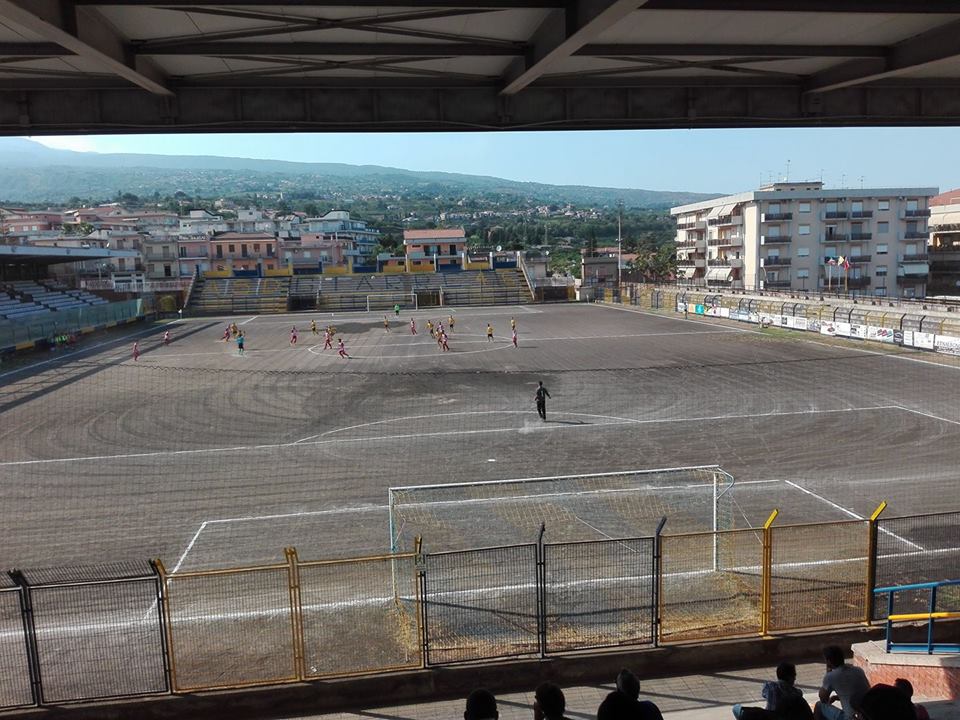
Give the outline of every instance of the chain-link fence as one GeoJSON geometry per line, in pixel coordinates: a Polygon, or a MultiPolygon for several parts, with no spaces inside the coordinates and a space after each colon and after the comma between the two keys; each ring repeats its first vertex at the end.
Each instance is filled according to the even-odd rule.
{"type": "Polygon", "coordinates": [[[655,631],[654,592],[655,584],[653,538],[638,538],[551,544],[544,545],[544,609],[546,652],[560,652],[577,649],[653,644],[655,631]]]}
{"type": "Polygon", "coordinates": [[[314,678],[414,668],[422,666],[422,651],[416,555],[404,555],[337,561],[299,563],[299,593],[305,678],[314,678]]]}
{"type": "Polygon", "coordinates": [[[148,563],[126,563],[92,568],[19,571],[18,576],[24,588],[41,683],[40,702],[51,703],[142,695],[168,692],[161,611],[159,607],[160,589],[157,576],[148,563]]]}
{"type": "MultiPolygon", "coordinates": [[[[960,578],[960,512],[950,512],[901,517],[881,518],[878,522],[876,569],[876,587],[885,587],[901,584],[910,584],[960,578]]],[[[904,591],[896,594],[894,613],[926,612],[929,591],[904,591]]],[[[952,600],[948,590],[939,600],[939,607],[946,611],[960,611],[960,599],[952,600]]],[[[874,619],[886,618],[887,608],[884,597],[874,609],[874,619]]]]}
{"type": "Polygon", "coordinates": [[[514,656],[539,652],[539,619],[537,544],[512,546],[426,555],[423,594],[427,656],[428,664],[439,664],[514,656]]]}
{"type": "Polygon", "coordinates": [[[22,610],[22,589],[13,582],[9,576],[0,573],[0,708],[12,708],[34,704],[29,657],[29,649],[22,610]]]}
{"type": "Polygon", "coordinates": [[[661,640],[668,641],[721,638],[757,632],[760,627],[761,580],[763,548],[762,531],[752,529],[707,533],[698,533],[663,536],[661,542],[660,608],[661,618],[661,640]]]}
{"type": "Polygon", "coordinates": [[[821,626],[855,623],[866,620],[868,595],[873,589],[868,585],[870,521],[853,521],[770,527],[772,556],[770,579],[770,630],[779,631],[821,626]]]}

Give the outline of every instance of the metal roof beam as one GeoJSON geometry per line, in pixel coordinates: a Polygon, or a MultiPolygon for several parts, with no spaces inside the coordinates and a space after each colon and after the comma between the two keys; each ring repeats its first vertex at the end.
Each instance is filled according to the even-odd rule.
{"type": "Polygon", "coordinates": [[[649,0],[573,0],[564,11],[553,11],[535,32],[531,42],[531,48],[526,57],[513,62],[504,75],[505,86],[502,91],[502,95],[515,95],[545,74],[554,66],[597,38],[602,32],[629,15],[649,0]]]}
{"type": "Polygon", "coordinates": [[[165,85],[165,79],[159,71],[147,61],[138,61],[130,52],[124,40],[109,23],[92,8],[76,9],[69,0],[0,0],[0,20],[8,21],[68,50],[80,57],[93,61],[108,71],[156,95],[172,96],[173,92],[165,85]]]}
{"type": "Polygon", "coordinates": [[[700,57],[776,57],[781,58],[817,57],[867,58],[872,57],[885,57],[885,48],[881,46],[849,45],[791,45],[769,44],[699,44],[590,44],[573,53],[577,56],[602,57],[631,56],[658,57],[675,57],[679,56],[700,57]]]}
{"type": "Polygon", "coordinates": [[[957,5],[955,0],[650,0],[643,7],[647,10],[672,10],[770,12],[840,13],[866,14],[957,14],[957,5]]]}
{"type": "MultiPolygon", "coordinates": [[[[491,9],[553,9],[565,7],[563,0],[283,0],[275,4],[290,7],[351,7],[412,8],[491,9]]],[[[262,7],[270,5],[269,0],[75,0],[75,5],[157,7],[171,9],[209,6],[214,7],[232,6],[237,7],[253,6],[262,7]]]]}
{"type": "Polygon", "coordinates": [[[184,42],[174,45],[146,46],[136,51],[141,54],[151,55],[216,56],[222,57],[243,56],[301,57],[306,56],[388,56],[392,57],[415,56],[421,57],[512,56],[522,56],[525,50],[521,44],[464,42],[406,43],[322,42],[205,42],[200,41],[195,43],[184,42]]]}
{"type": "Polygon", "coordinates": [[[25,58],[36,57],[53,57],[74,55],[72,51],[66,50],[56,43],[32,42],[15,43],[8,42],[0,43],[0,57],[21,57],[25,58]]]}
{"type": "Polygon", "coordinates": [[[845,63],[813,75],[805,82],[805,93],[821,93],[897,77],[931,64],[960,57],[960,21],[954,21],[914,37],[889,48],[884,58],[875,59],[863,59],[845,63]]]}

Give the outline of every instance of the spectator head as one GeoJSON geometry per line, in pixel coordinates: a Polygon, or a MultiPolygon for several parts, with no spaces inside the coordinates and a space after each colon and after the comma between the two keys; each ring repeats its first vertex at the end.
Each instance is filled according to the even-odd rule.
{"type": "Polygon", "coordinates": [[[470,693],[466,701],[466,705],[464,713],[464,720],[498,720],[499,715],[495,698],[493,694],[485,689],[477,689],[470,693]]]}
{"type": "Polygon", "coordinates": [[[638,702],[621,691],[615,691],[608,694],[599,707],[597,713],[597,720],[634,720],[638,715],[638,702]]]}
{"type": "Polygon", "coordinates": [[[640,684],[637,676],[627,669],[622,669],[616,679],[616,686],[619,691],[634,700],[638,699],[640,691],[640,684]]]}
{"type": "Polygon", "coordinates": [[[914,691],[912,684],[909,680],[902,678],[897,678],[894,682],[894,687],[896,688],[906,695],[907,698],[912,698],[914,691]]]}
{"type": "Polygon", "coordinates": [[[913,705],[909,698],[900,690],[893,686],[884,684],[878,684],[869,689],[861,699],[858,714],[864,720],[916,720],[916,713],[913,705]]]}
{"type": "Polygon", "coordinates": [[[560,720],[563,718],[565,709],[565,698],[561,688],[552,683],[543,683],[536,688],[535,693],[534,714],[536,718],[545,718],[548,720],[560,720]]]}
{"type": "Polygon", "coordinates": [[[789,662],[781,662],[776,669],[776,675],[779,680],[791,685],[795,684],[796,676],[796,668],[794,664],[789,662]]]}
{"type": "Polygon", "coordinates": [[[828,667],[835,668],[842,666],[844,663],[844,657],[843,650],[838,646],[832,645],[830,646],[826,646],[823,650],[823,656],[828,667]]]}

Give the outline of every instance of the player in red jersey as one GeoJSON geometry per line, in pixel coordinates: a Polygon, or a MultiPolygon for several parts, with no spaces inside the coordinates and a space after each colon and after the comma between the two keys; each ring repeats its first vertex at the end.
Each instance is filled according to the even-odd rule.
{"type": "Polygon", "coordinates": [[[290,337],[290,345],[294,347],[297,343],[298,337],[298,331],[294,325],[291,330],[290,337]]]}
{"type": "Polygon", "coordinates": [[[163,345],[169,345],[170,339],[170,332],[171,331],[167,330],[164,332],[163,339],[163,345]]]}
{"type": "Polygon", "coordinates": [[[416,324],[414,319],[411,319],[410,324],[410,328],[412,336],[413,335],[417,335],[417,333],[416,324]]]}
{"type": "Polygon", "coordinates": [[[344,341],[341,337],[338,342],[338,353],[341,358],[347,358],[351,357],[347,354],[345,347],[344,341]]]}
{"type": "Polygon", "coordinates": [[[324,349],[332,349],[332,334],[329,327],[325,329],[324,336],[325,340],[324,349]]]}
{"type": "Polygon", "coordinates": [[[132,357],[135,362],[137,361],[140,355],[139,342],[135,341],[132,351],[132,357]]]}
{"type": "Polygon", "coordinates": [[[512,343],[515,348],[518,348],[518,338],[516,328],[512,329],[512,343]]]}

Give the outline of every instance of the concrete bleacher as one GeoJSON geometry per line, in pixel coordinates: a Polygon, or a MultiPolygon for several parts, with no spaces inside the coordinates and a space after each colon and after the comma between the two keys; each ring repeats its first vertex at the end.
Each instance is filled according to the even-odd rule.
{"type": "Polygon", "coordinates": [[[190,298],[189,311],[195,314],[269,313],[283,312],[287,310],[291,281],[290,277],[272,277],[270,278],[209,278],[197,280],[190,298]]]}
{"type": "Polygon", "coordinates": [[[106,300],[87,292],[62,289],[52,283],[46,284],[30,281],[9,281],[0,288],[0,317],[13,321],[20,321],[36,319],[53,312],[85,308],[95,305],[107,304],[106,300]]]}

